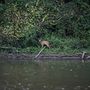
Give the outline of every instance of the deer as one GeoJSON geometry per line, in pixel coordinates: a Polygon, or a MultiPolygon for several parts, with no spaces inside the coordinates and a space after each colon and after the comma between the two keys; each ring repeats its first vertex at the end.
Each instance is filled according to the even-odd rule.
{"type": "Polygon", "coordinates": [[[49,42],[50,41],[44,40],[39,39],[39,41],[42,47],[46,46],[46,47],[50,48],[49,42]]]}

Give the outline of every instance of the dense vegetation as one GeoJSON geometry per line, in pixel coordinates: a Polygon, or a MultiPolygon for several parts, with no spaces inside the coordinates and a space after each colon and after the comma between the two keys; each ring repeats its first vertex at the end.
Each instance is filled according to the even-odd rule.
{"type": "Polygon", "coordinates": [[[90,1],[88,0],[1,0],[0,3],[0,52],[4,52],[2,51],[9,52],[14,52],[12,51],[18,52],[22,52],[37,53],[40,49],[41,47],[38,41],[40,39],[48,40],[49,41],[51,45],[51,49],[45,49],[45,52],[52,53],[73,53],[80,52],[83,50],[85,50],[89,52],[90,48],[90,1]]]}

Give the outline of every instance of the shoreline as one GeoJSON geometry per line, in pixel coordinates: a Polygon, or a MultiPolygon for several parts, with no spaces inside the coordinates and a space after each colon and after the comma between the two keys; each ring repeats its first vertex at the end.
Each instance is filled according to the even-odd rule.
{"type": "Polygon", "coordinates": [[[68,55],[52,54],[41,54],[36,58],[35,59],[36,54],[32,54],[20,53],[1,53],[0,56],[0,62],[1,60],[8,61],[18,61],[16,60],[21,61],[25,61],[38,60],[42,60],[40,61],[47,60],[51,61],[54,60],[59,60],[57,61],[61,60],[87,60],[85,61],[90,60],[90,55],[84,55],[86,56],[82,59],[82,54],[68,55]]]}

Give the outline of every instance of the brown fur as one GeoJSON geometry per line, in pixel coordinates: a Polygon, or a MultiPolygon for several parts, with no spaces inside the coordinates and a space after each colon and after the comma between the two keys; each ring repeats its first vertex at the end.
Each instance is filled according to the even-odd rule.
{"type": "Polygon", "coordinates": [[[42,47],[47,46],[49,49],[50,47],[49,42],[46,40],[39,40],[40,43],[42,47]]]}

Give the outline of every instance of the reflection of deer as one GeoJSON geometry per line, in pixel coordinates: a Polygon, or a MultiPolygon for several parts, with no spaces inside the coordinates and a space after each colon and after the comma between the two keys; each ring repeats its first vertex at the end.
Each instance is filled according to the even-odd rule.
{"type": "Polygon", "coordinates": [[[45,40],[39,40],[40,43],[42,47],[46,46],[46,47],[50,48],[49,42],[45,40]]]}

